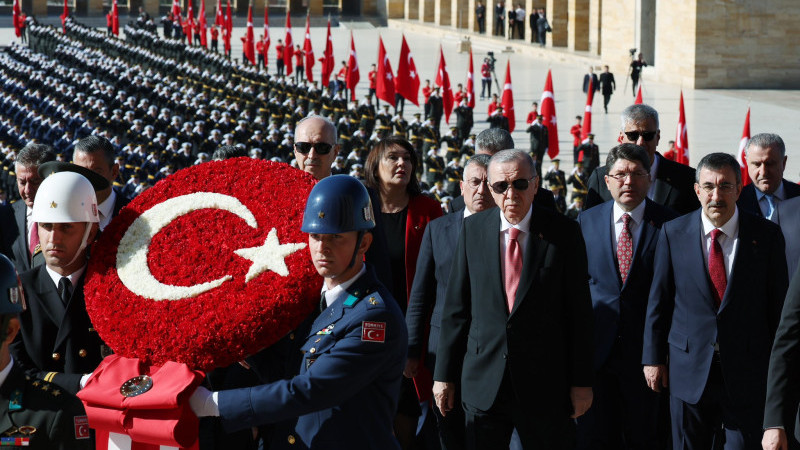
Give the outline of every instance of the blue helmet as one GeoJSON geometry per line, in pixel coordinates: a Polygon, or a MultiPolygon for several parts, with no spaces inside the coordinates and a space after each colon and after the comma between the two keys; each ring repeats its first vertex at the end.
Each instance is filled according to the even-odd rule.
{"type": "Polygon", "coordinates": [[[354,231],[363,232],[375,228],[375,221],[371,201],[367,191],[360,181],[348,175],[334,175],[325,178],[318,182],[312,190],[307,201],[301,230],[306,233],[333,234],[354,231]]]}
{"type": "Polygon", "coordinates": [[[5,315],[13,315],[22,312],[25,307],[24,296],[14,264],[5,256],[0,253],[0,314],[5,315]]]}

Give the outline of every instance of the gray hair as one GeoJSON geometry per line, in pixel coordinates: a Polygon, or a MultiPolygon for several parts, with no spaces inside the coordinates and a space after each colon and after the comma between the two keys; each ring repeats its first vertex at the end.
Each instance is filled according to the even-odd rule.
{"type": "Polygon", "coordinates": [[[337,128],[335,124],[329,119],[321,115],[314,114],[310,114],[298,121],[295,125],[295,134],[298,127],[303,123],[309,120],[313,119],[317,119],[322,120],[325,124],[325,128],[329,129],[329,130],[333,137],[332,145],[336,145],[338,142],[338,137],[337,128]]]}
{"type": "Polygon", "coordinates": [[[533,178],[537,178],[537,173],[535,169],[533,160],[527,152],[519,149],[505,149],[507,150],[502,150],[492,156],[488,168],[495,164],[501,164],[511,162],[518,162],[528,167],[533,178]]]}
{"type": "Polygon", "coordinates": [[[500,128],[490,128],[479,133],[475,143],[476,151],[483,151],[493,155],[502,150],[514,148],[514,142],[509,132],[500,128]]]}
{"type": "Polygon", "coordinates": [[[488,166],[492,157],[486,154],[477,154],[468,159],[464,167],[462,178],[466,182],[466,169],[472,165],[476,165],[483,168],[488,170],[488,166]]]}
{"type": "Polygon", "coordinates": [[[33,143],[25,146],[18,154],[16,158],[16,167],[25,167],[35,169],[42,164],[51,161],[55,161],[56,157],[54,148],[45,144],[37,144],[33,143]]]}
{"type": "Polygon", "coordinates": [[[761,133],[753,136],[750,140],[745,151],[746,156],[750,147],[755,146],[766,149],[771,147],[780,151],[781,157],[785,157],[785,143],[779,135],[772,133],[761,133]]]}
{"type": "Polygon", "coordinates": [[[727,167],[731,169],[735,175],[737,186],[742,184],[742,176],[740,167],[738,161],[731,155],[726,153],[718,152],[716,153],[711,153],[703,157],[698,163],[695,174],[695,182],[699,184],[699,178],[701,170],[704,169],[719,171],[727,167]]]}
{"type": "Polygon", "coordinates": [[[645,104],[633,104],[624,109],[621,116],[621,130],[624,131],[627,124],[634,122],[643,122],[649,119],[653,120],[657,129],[660,129],[658,113],[653,107],[645,104]]]}

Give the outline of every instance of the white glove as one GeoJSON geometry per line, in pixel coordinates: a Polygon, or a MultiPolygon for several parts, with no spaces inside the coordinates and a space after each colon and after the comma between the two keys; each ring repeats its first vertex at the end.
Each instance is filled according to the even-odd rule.
{"type": "Polygon", "coordinates": [[[215,416],[219,416],[219,410],[217,402],[216,393],[210,391],[202,386],[199,386],[192,395],[189,400],[190,406],[192,410],[198,417],[215,416]]]}
{"type": "Polygon", "coordinates": [[[85,388],[86,385],[89,379],[91,378],[92,374],[93,373],[89,373],[82,376],[79,382],[79,388],[81,389],[85,388]]]}

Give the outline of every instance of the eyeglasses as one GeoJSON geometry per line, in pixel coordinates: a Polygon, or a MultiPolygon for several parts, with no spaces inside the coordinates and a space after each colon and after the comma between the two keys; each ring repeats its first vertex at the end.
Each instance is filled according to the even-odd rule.
{"type": "Polygon", "coordinates": [[[479,178],[470,178],[467,182],[470,187],[474,189],[478,189],[481,185],[485,185],[488,186],[488,180],[484,178],[483,179],[479,178]]]}
{"type": "Polygon", "coordinates": [[[632,181],[639,180],[649,177],[649,173],[645,172],[641,172],[637,171],[638,172],[627,172],[615,174],[608,174],[608,176],[614,179],[618,182],[624,182],[629,176],[632,181]]]}
{"type": "Polygon", "coordinates": [[[294,146],[296,151],[302,154],[308,154],[312,148],[315,149],[317,154],[321,155],[325,155],[329,153],[333,149],[333,145],[327,143],[321,142],[314,143],[306,142],[295,142],[294,146]]]}
{"type": "Polygon", "coordinates": [[[512,186],[515,190],[519,191],[523,191],[527,190],[533,177],[529,179],[519,179],[515,180],[510,183],[505,181],[501,181],[491,184],[490,186],[495,193],[500,195],[505,194],[509,187],[512,186]]]}
{"type": "Polygon", "coordinates": [[[658,131],[649,131],[645,132],[631,131],[629,132],[624,132],[629,141],[634,142],[638,141],[640,135],[644,141],[648,142],[653,140],[658,131]]]}
{"type": "Polygon", "coordinates": [[[731,192],[735,190],[736,185],[729,183],[723,183],[719,185],[715,185],[711,183],[706,183],[700,186],[706,194],[711,194],[714,190],[718,190],[721,193],[726,194],[731,192]]]}

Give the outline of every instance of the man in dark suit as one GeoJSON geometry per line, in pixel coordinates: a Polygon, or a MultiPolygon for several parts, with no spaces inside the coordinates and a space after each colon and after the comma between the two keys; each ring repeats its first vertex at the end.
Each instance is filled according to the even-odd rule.
{"type": "MultiPolygon", "coordinates": [[[[700,205],[693,189],[695,178],[695,170],[687,166],[666,159],[656,151],[660,136],[658,113],[654,108],[643,104],[635,104],[626,108],[622,114],[622,127],[619,138],[619,143],[632,143],[645,147],[651,159],[651,185],[647,197],[656,202],[671,209],[680,214],[684,214],[696,210],[700,205]]],[[[585,210],[597,205],[612,198],[603,180],[606,173],[606,169],[602,167],[593,172],[589,180],[588,192],[585,204],[585,210]]]]}
{"type": "Polygon", "coordinates": [[[591,294],[595,316],[595,344],[594,367],[596,371],[593,406],[578,422],[578,448],[588,450],[649,449],[664,448],[657,435],[659,404],[666,399],[648,388],[641,370],[642,340],[647,302],[653,275],[653,255],[658,244],[658,234],[663,223],[676,217],[674,212],[646,198],[649,185],[649,156],[644,148],[631,144],[622,144],[610,150],[607,160],[605,181],[614,199],[579,215],[578,219],[586,244],[591,294]]]}
{"type": "Polygon", "coordinates": [[[582,416],[592,403],[592,315],[585,248],[578,224],[554,212],[532,205],[538,182],[531,158],[522,150],[506,150],[493,155],[488,170],[488,178],[497,209],[492,208],[465,219],[455,253],[446,295],[434,379],[434,398],[444,416],[453,408],[456,392],[460,388],[466,419],[468,448],[493,449],[508,448],[513,428],[517,429],[523,447],[552,449],[571,448],[574,444],[574,418],[582,416]]]}
{"type": "Polygon", "coordinates": [[[583,85],[582,89],[585,95],[587,94],[591,83],[591,85],[593,92],[597,92],[600,88],[599,81],[597,75],[593,71],[593,67],[590,66],[587,74],[585,74],[583,81],[583,85]]]}
{"type": "Polygon", "coordinates": [[[616,86],[614,76],[609,70],[609,66],[605,64],[604,69],[599,78],[600,87],[604,100],[604,109],[606,114],[609,112],[607,107],[610,100],[611,96],[615,90],[616,86]]]}
{"type": "Polygon", "coordinates": [[[74,394],[85,384],[90,374],[109,351],[94,329],[86,311],[83,290],[89,248],[96,238],[98,231],[97,203],[94,189],[90,181],[76,172],[60,172],[48,176],[40,185],[33,208],[31,220],[38,224],[38,232],[46,263],[20,275],[29,309],[20,315],[21,333],[11,346],[12,356],[29,375],[57,384],[74,394]]]}
{"type": "MultiPolygon", "coordinates": [[[[435,366],[443,309],[453,255],[464,218],[495,206],[487,182],[486,172],[490,156],[483,154],[479,154],[472,157],[466,164],[460,185],[462,196],[466,204],[464,211],[446,215],[429,223],[424,234],[417,262],[417,269],[410,295],[406,318],[409,334],[409,344],[408,359],[404,375],[410,378],[417,376],[417,368],[422,361],[432,374],[435,366]]],[[[444,449],[463,448],[465,444],[464,439],[464,415],[459,402],[443,417],[438,409],[434,408],[437,419],[441,444],[444,449]]]]}
{"type": "Polygon", "coordinates": [[[746,148],[746,155],[748,175],[752,183],[744,187],[742,193],[737,202],[740,209],[770,220],[780,225],[780,217],[777,206],[783,201],[800,195],[800,186],[783,178],[787,157],[785,153],[785,145],[780,135],[769,133],[761,133],[752,137],[746,148]]]}
{"type": "Polygon", "coordinates": [[[770,359],[765,413],[763,426],[765,430],[762,440],[763,450],[783,450],[800,448],[800,415],[798,415],[798,405],[800,401],[800,387],[797,382],[800,377],[800,361],[798,357],[800,348],[800,277],[796,270],[789,286],[780,322],[773,345],[770,359]]]}
{"type": "MultiPolygon", "coordinates": [[[[530,150],[531,154],[535,154],[539,163],[543,163],[545,154],[548,148],[549,138],[548,129],[542,122],[543,117],[538,114],[535,120],[527,129],[526,132],[530,134],[529,140],[530,142],[530,150]]],[[[541,172],[539,172],[539,176],[541,177],[541,172]]]]}
{"type": "Polygon", "coordinates": [[[46,162],[55,161],[55,154],[51,146],[40,144],[29,144],[19,152],[15,165],[15,170],[21,201],[14,202],[12,206],[16,228],[11,230],[6,238],[13,241],[12,247],[13,261],[19,273],[30,269],[33,256],[37,252],[38,236],[33,228],[34,222],[30,220],[35,197],[40,184],[42,180],[38,173],[38,166],[46,162]]]}
{"type": "Polygon", "coordinates": [[[729,154],[711,153],[699,161],[695,189],[703,209],[666,223],[662,228],[654,261],[654,277],[648,304],[642,361],[648,385],[655,391],[669,385],[673,443],[676,448],[709,449],[724,442],[724,449],[760,449],[770,349],[777,329],[788,281],[783,236],[775,224],[738,209],[735,202],[742,190],[741,172],[737,161],[729,154]]]}
{"type": "Polygon", "coordinates": [[[101,232],[129,201],[113,188],[113,183],[119,179],[119,166],[115,161],[116,153],[111,143],[104,137],[93,135],[82,139],[76,144],[73,159],[74,164],[91,170],[105,178],[109,184],[107,188],[96,192],[98,204],[98,211],[100,220],[99,227],[101,232]]]}

